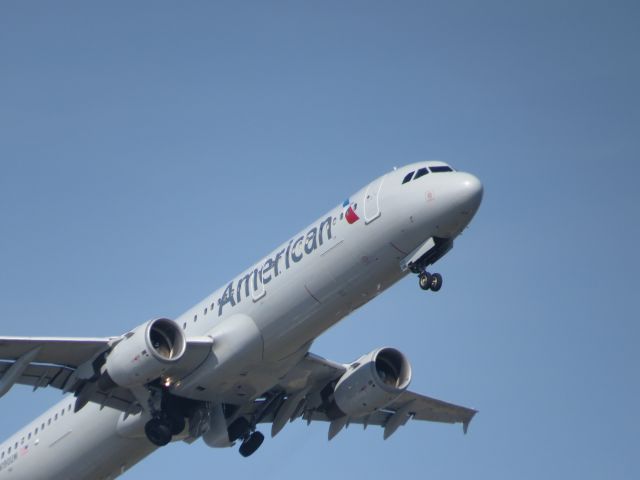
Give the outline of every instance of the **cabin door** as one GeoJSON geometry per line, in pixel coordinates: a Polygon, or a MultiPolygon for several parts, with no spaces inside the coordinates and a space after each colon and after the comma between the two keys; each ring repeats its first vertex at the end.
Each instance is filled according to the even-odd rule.
{"type": "Polygon", "coordinates": [[[371,183],[367,188],[364,201],[364,210],[365,224],[369,224],[381,216],[380,204],[380,191],[385,178],[385,176],[383,176],[371,183]]]}

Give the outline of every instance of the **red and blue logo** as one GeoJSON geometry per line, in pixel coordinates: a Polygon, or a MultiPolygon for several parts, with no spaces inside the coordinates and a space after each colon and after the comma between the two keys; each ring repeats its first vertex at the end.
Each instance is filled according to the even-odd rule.
{"type": "Polygon", "coordinates": [[[350,199],[346,199],[343,203],[343,208],[347,208],[343,215],[349,224],[353,224],[359,220],[359,216],[357,215],[355,211],[357,208],[357,204],[350,202],[350,199]]]}

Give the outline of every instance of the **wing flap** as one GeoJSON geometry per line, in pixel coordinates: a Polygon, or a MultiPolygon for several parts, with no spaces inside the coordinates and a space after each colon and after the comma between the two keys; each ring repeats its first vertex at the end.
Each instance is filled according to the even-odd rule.
{"type": "MultiPolygon", "coordinates": [[[[67,381],[74,374],[74,369],[64,366],[37,364],[30,364],[16,381],[17,384],[34,387],[34,389],[48,387],[52,387],[58,389],[63,390],[67,381]]],[[[130,414],[134,414],[141,410],[136,400],[128,390],[121,388],[117,388],[108,392],[97,390],[92,394],[90,400],[95,403],[117,409],[130,414]]],[[[0,361],[0,379],[9,369],[14,362],[0,361]]]]}
{"type": "MultiPolygon", "coordinates": [[[[30,364],[15,382],[19,384],[31,386],[35,388],[39,388],[51,386],[55,388],[62,389],[69,377],[73,374],[74,370],[68,367],[52,365],[30,364]]],[[[9,369],[14,362],[0,361],[0,379],[9,369]]]]}

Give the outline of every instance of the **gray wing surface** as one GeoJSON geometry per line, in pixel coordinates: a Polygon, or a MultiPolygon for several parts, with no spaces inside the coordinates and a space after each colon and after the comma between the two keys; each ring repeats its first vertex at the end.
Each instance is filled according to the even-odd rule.
{"type": "MultiPolygon", "coordinates": [[[[348,366],[308,353],[281,380],[279,384],[256,400],[238,406],[234,419],[244,415],[255,423],[272,423],[272,435],[276,435],[288,422],[301,417],[308,422],[321,420],[330,424],[329,437],[333,438],[346,424],[378,425],[384,428],[384,435],[386,439],[408,421],[415,420],[462,424],[465,432],[477,411],[409,391],[405,391],[389,405],[365,417],[352,418],[336,415],[335,409],[330,408],[327,389],[344,374],[348,366]]],[[[83,378],[88,378],[82,371],[95,359],[106,352],[119,337],[101,338],[4,337],[0,337],[0,396],[4,395],[14,383],[28,385],[34,388],[51,387],[83,394],[83,378]]],[[[137,413],[141,408],[132,392],[125,388],[116,388],[106,392],[94,387],[86,391],[86,399],[103,406],[108,406],[129,413],[137,413]]],[[[176,373],[187,376],[193,365],[199,364],[210,349],[210,339],[196,338],[190,340],[191,358],[176,373]]]]}
{"type": "Polygon", "coordinates": [[[34,349],[38,349],[37,355],[33,358],[31,362],[61,365],[71,367],[77,367],[98,353],[108,348],[110,342],[114,338],[96,338],[32,337],[0,337],[0,360],[17,360],[34,349]]]}
{"type": "MultiPolygon", "coordinates": [[[[83,395],[85,400],[133,414],[138,412],[141,408],[132,392],[125,388],[118,387],[103,391],[86,381],[95,373],[92,367],[92,362],[108,351],[121,337],[94,338],[30,337],[0,337],[0,398],[15,384],[32,386],[35,390],[39,388],[50,387],[83,395]]],[[[181,363],[171,373],[179,378],[189,374],[195,366],[199,365],[208,354],[211,348],[211,339],[195,337],[187,340],[188,348],[181,363]]]]}
{"type": "Polygon", "coordinates": [[[262,423],[272,423],[272,435],[278,434],[286,422],[301,418],[308,422],[321,421],[329,423],[329,439],[333,438],[343,427],[349,424],[373,425],[383,427],[385,440],[399,428],[410,420],[416,420],[447,423],[461,423],[466,434],[470,422],[478,411],[473,409],[457,405],[409,391],[403,393],[389,405],[365,417],[355,418],[337,417],[327,404],[327,398],[323,395],[327,386],[339,379],[347,369],[348,365],[337,363],[309,353],[302,360],[282,381],[280,385],[250,405],[244,406],[238,413],[262,423]]]}

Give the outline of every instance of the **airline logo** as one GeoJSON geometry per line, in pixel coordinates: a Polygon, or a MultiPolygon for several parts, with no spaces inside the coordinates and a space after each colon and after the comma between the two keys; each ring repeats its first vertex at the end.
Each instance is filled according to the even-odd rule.
{"type": "Polygon", "coordinates": [[[313,227],[309,231],[291,239],[286,247],[282,246],[281,250],[275,252],[263,262],[256,265],[247,273],[229,283],[218,300],[218,316],[222,315],[224,306],[228,304],[233,307],[244,299],[251,297],[251,293],[259,292],[267,284],[315,251],[333,238],[331,229],[334,219],[330,215],[318,225],[313,227]]]}
{"type": "Polygon", "coordinates": [[[345,218],[349,224],[353,224],[359,220],[359,216],[356,214],[355,209],[357,208],[357,204],[350,203],[350,199],[346,199],[343,203],[343,208],[346,208],[346,211],[344,213],[345,218]]]}

